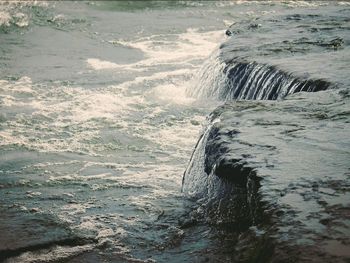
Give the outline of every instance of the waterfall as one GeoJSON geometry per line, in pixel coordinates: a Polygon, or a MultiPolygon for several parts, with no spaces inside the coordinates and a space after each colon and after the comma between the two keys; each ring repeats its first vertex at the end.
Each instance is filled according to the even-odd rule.
{"type": "Polygon", "coordinates": [[[214,98],[225,101],[232,100],[272,100],[281,99],[290,94],[303,91],[306,92],[316,92],[330,88],[333,84],[321,79],[303,79],[295,76],[280,69],[275,66],[254,62],[250,62],[242,58],[234,58],[227,61],[223,61],[220,55],[220,48],[214,52],[204,64],[198,73],[195,87],[188,91],[189,95],[202,98],[214,98]]]}

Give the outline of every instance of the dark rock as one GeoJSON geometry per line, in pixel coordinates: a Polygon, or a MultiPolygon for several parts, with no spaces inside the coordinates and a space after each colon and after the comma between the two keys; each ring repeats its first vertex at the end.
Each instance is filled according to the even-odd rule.
{"type": "Polygon", "coordinates": [[[232,33],[228,28],[225,33],[227,36],[231,36],[232,34],[232,33]]]}
{"type": "Polygon", "coordinates": [[[262,25],[257,23],[253,23],[249,25],[248,28],[251,29],[256,29],[262,26],[262,25]]]}
{"type": "MultiPolygon", "coordinates": [[[[254,57],[250,57],[240,54],[244,53],[245,47],[238,46],[237,39],[229,37],[225,42],[220,45],[218,56],[216,60],[221,61],[220,69],[212,79],[213,83],[203,83],[198,90],[194,91],[194,95],[199,94],[210,97],[214,95],[219,99],[226,101],[239,99],[240,100],[275,100],[284,98],[288,95],[300,92],[316,92],[325,90],[336,87],[337,85],[325,79],[315,78],[309,78],[302,74],[291,73],[275,65],[255,61],[254,57]]],[[[319,47],[338,49],[344,44],[343,38],[335,38],[331,40],[314,40],[304,37],[294,40],[284,39],[272,46],[269,44],[260,48],[268,52],[282,53],[291,52],[303,52],[311,48],[321,49],[319,47]]],[[[237,29],[240,25],[233,24],[226,31],[226,35],[231,36],[234,34],[238,34],[237,29]]],[[[262,24],[247,22],[248,29],[258,29],[262,24]]],[[[206,67],[207,72],[201,73],[204,75],[213,75],[213,67],[206,67]]]]}
{"type": "Polygon", "coordinates": [[[206,222],[216,227],[222,227],[227,231],[240,233],[235,253],[237,262],[347,262],[350,258],[344,248],[345,244],[350,244],[350,237],[348,229],[350,209],[348,199],[350,191],[348,169],[349,154],[342,149],[350,143],[346,131],[350,129],[350,121],[340,120],[330,116],[339,116],[349,119],[350,117],[344,104],[349,104],[349,96],[344,96],[344,92],[330,90],[319,93],[303,93],[295,94],[282,101],[274,102],[239,101],[229,102],[217,108],[208,119],[208,126],[197,144],[183,179],[183,193],[196,200],[199,205],[197,218],[204,218],[206,222]],[[320,122],[326,125],[320,130],[320,122]],[[327,116],[321,121],[319,115],[327,116]]]}
{"type": "Polygon", "coordinates": [[[96,242],[93,239],[80,236],[69,228],[69,227],[51,215],[39,213],[31,213],[24,211],[18,211],[14,209],[8,209],[6,210],[1,210],[0,225],[0,261],[10,257],[18,256],[22,253],[29,251],[34,251],[48,248],[55,245],[76,246],[96,242]]]}

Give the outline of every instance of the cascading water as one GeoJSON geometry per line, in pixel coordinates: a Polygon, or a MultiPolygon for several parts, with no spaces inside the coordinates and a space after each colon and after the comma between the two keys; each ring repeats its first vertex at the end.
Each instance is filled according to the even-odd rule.
{"type": "Polygon", "coordinates": [[[349,262],[349,207],[350,194],[349,175],[350,90],[349,58],[350,4],[345,1],[241,1],[0,1],[0,257],[0,262],[162,262],[181,263],[204,262],[349,262]],[[207,127],[193,152],[203,122],[211,111],[207,127]],[[270,238],[285,242],[285,246],[270,247],[270,238]],[[220,48],[215,49],[223,40],[228,25],[231,35],[220,48]],[[180,192],[182,175],[193,151],[181,188],[188,199],[180,192]],[[194,74],[197,78],[197,86],[192,83],[194,74]],[[297,91],[313,91],[327,89],[314,93],[297,91]]]}
{"type": "MultiPolygon", "coordinates": [[[[296,44],[291,48],[291,41],[283,31],[290,30],[290,23],[283,30],[274,28],[270,36],[266,36],[268,24],[276,20],[264,21],[262,32],[257,32],[260,26],[246,26],[241,23],[233,36],[215,50],[199,71],[196,84],[187,91],[190,96],[219,101],[223,103],[208,116],[206,126],[196,145],[183,177],[182,191],[185,196],[196,201],[197,208],[193,209],[192,218],[239,234],[235,250],[239,262],[286,262],[291,257],[295,263],[307,261],[310,254],[319,261],[328,261],[335,255],[341,263],[344,258],[344,246],[337,240],[349,240],[341,231],[326,238],[331,228],[335,227],[335,220],[346,220],[339,210],[347,208],[348,190],[343,193],[331,190],[337,197],[327,194],[333,183],[339,189],[348,184],[348,163],[349,153],[343,145],[348,145],[348,136],[344,132],[349,125],[349,113],[344,106],[349,104],[349,85],[341,66],[336,69],[334,59],[348,53],[348,49],[340,47],[329,40],[305,41],[316,37],[312,34],[306,33],[299,28],[309,28],[305,20],[315,17],[311,15],[299,20],[302,24],[295,27],[297,39],[292,42],[296,44]],[[334,224],[325,223],[324,218],[332,218],[334,224]],[[240,248],[240,243],[248,250],[247,254],[240,248]],[[272,42],[262,45],[258,42],[272,42]],[[327,60],[332,61],[327,68],[327,60]],[[301,32],[307,36],[301,37],[301,32]]],[[[334,35],[327,39],[344,39],[334,35]]]]}
{"type": "Polygon", "coordinates": [[[189,95],[197,97],[208,98],[214,98],[225,101],[232,100],[272,100],[281,99],[290,94],[298,92],[315,92],[328,89],[334,85],[325,80],[319,79],[303,79],[292,75],[281,70],[274,66],[253,62],[249,62],[239,57],[224,61],[221,55],[220,48],[211,55],[198,73],[197,82],[194,88],[188,91],[189,95]]]}
{"type": "MultiPolygon", "coordinates": [[[[223,57],[222,50],[218,47],[206,61],[197,74],[195,87],[188,90],[189,95],[204,98],[214,98],[225,101],[236,100],[275,100],[285,98],[287,95],[299,92],[315,92],[328,89],[333,86],[330,82],[323,80],[301,79],[283,71],[274,66],[252,62],[248,62],[241,58],[233,58],[225,61],[223,57]]],[[[208,151],[210,151],[212,137],[216,130],[215,127],[218,124],[209,121],[204,133],[201,135],[184,176],[182,191],[186,193],[190,196],[203,196],[207,195],[210,199],[217,198],[215,192],[223,191],[220,186],[210,192],[211,185],[216,185],[217,179],[215,172],[220,165],[219,162],[208,162],[208,151]]],[[[216,153],[215,156],[219,159],[223,152],[216,153]]],[[[213,115],[210,119],[220,122],[213,115]]],[[[236,160],[232,165],[236,166],[239,161],[236,160]]],[[[246,169],[240,164],[238,164],[242,170],[246,169]]]]}
{"type": "MultiPolygon", "coordinates": [[[[195,80],[195,86],[187,90],[190,96],[205,98],[212,98],[224,101],[239,100],[276,100],[285,98],[288,95],[299,92],[315,92],[329,89],[335,87],[335,85],[325,80],[319,79],[302,79],[271,65],[254,62],[249,62],[245,59],[237,57],[225,59],[226,51],[221,48],[226,46],[221,44],[221,47],[216,49],[206,61],[199,71],[195,80]]],[[[209,122],[198,142],[187,169],[184,174],[182,191],[186,193],[190,196],[206,196],[210,199],[216,198],[216,194],[209,194],[209,190],[211,182],[216,180],[215,172],[220,165],[219,162],[208,162],[208,152],[211,145],[211,135],[215,133],[217,124],[220,120],[216,118],[215,114],[212,114],[209,122]],[[213,167],[208,169],[208,165],[213,167]]],[[[236,160],[230,165],[236,166],[238,165],[242,171],[245,169],[244,165],[239,164],[240,160],[236,160]]],[[[216,152],[214,155],[219,159],[221,154],[226,153],[224,146],[223,148],[225,152],[216,152]]],[[[219,186],[216,190],[211,192],[223,191],[219,186]]]]}

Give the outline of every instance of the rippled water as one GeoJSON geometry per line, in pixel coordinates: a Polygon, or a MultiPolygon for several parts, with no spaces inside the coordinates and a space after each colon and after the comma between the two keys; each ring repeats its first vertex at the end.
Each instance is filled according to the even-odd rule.
{"type": "Polygon", "coordinates": [[[159,2],[155,1],[117,2],[10,2],[0,4],[0,164],[1,228],[4,232],[14,221],[15,231],[22,239],[7,233],[0,240],[4,245],[0,248],[9,262],[25,262],[59,260],[70,262],[97,262],[105,260],[115,262],[166,262],[190,262],[206,260],[230,261],[232,257],[231,236],[218,237],[220,233],[203,224],[188,229],[188,215],[193,203],[182,196],[181,189],[182,177],[207,115],[222,102],[212,98],[199,98],[188,95],[201,82],[206,77],[212,80],[220,67],[215,67],[211,76],[203,76],[202,64],[212,66],[212,60],[206,60],[227,38],[225,30],[234,23],[243,33],[237,40],[237,47],[229,47],[238,55],[255,59],[259,62],[274,64],[300,75],[309,74],[316,77],[322,69],[322,77],[333,83],[348,86],[348,52],[349,2],[334,3],[293,1],[277,2],[159,2]],[[307,27],[299,38],[284,29],[293,21],[298,21],[300,14],[318,14],[331,17],[335,20],[316,25],[316,30],[307,27]],[[326,39],[326,44],[336,37],[342,38],[342,45],[336,48],[317,45],[319,39],[326,39]],[[244,31],[247,25],[260,22],[268,28],[257,33],[255,29],[244,31]],[[325,64],[319,54],[326,51],[332,59],[325,64]],[[311,37],[316,44],[299,43],[304,36],[311,37]],[[38,237],[39,228],[49,229],[38,237]],[[277,41],[282,46],[273,51],[277,41]]]}

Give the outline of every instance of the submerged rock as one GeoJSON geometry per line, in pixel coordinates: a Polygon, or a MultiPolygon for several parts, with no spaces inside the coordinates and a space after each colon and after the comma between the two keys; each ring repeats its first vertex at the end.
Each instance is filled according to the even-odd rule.
{"type": "Polygon", "coordinates": [[[91,244],[95,242],[93,239],[87,237],[83,237],[70,229],[67,225],[52,216],[53,215],[38,213],[33,213],[26,211],[19,211],[11,208],[7,209],[1,209],[0,226],[0,262],[8,258],[19,256],[23,253],[40,251],[41,250],[57,246],[77,247],[82,245],[91,244]]]}

